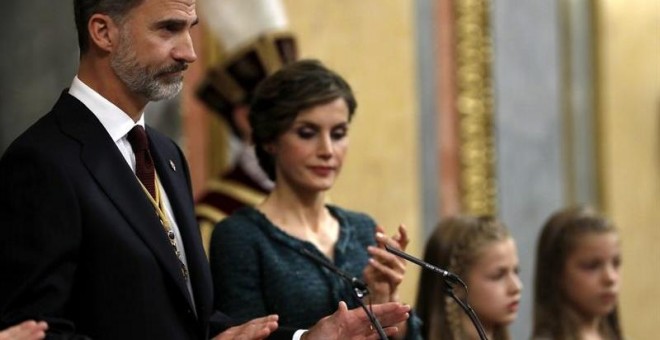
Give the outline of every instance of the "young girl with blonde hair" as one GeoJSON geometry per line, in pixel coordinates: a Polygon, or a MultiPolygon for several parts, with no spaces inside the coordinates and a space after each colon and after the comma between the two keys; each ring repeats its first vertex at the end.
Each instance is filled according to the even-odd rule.
{"type": "MultiPolygon", "coordinates": [[[[469,289],[468,300],[482,324],[489,340],[509,340],[507,326],[516,318],[522,287],[518,274],[519,263],[515,243],[503,223],[492,217],[459,216],[447,218],[441,221],[427,242],[424,257],[425,261],[443,268],[459,276],[467,285],[469,289]]],[[[457,303],[445,294],[445,284],[441,276],[433,272],[422,271],[416,306],[416,310],[423,323],[422,333],[426,340],[451,340],[478,339],[477,330],[457,303]]],[[[461,298],[465,298],[461,286],[455,286],[454,291],[461,298]]]]}
{"type": "Polygon", "coordinates": [[[552,215],[546,223],[542,231],[538,242],[535,281],[533,339],[568,340],[615,340],[622,339],[617,310],[620,276],[621,255],[618,235],[613,224],[590,207],[578,206],[561,210],[552,215]]]}

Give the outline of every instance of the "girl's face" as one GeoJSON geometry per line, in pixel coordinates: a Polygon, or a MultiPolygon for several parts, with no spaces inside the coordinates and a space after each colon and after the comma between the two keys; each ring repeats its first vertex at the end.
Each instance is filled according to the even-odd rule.
{"type": "Polygon", "coordinates": [[[267,146],[267,150],[273,154],[275,161],[276,176],[278,184],[285,184],[297,190],[312,191],[323,191],[331,188],[340,172],[348,146],[349,140],[348,136],[349,118],[348,106],[343,98],[339,98],[331,102],[313,107],[298,114],[290,129],[286,131],[274,143],[267,146]]]}
{"type": "Polygon", "coordinates": [[[578,239],[573,251],[567,257],[564,268],[562,290],[569,304],[584,316],[588,318],[605,316],[615,308],[619,290],[621,257],[618,236],[613,232],[598,233],[592,232],[583,235],[578,239]]]}
{"type": "Polygon", "coordinates": [[[509,324],[516,319],[522,288],[522,284],[518,275],[519,267],[516,244],[512,238],[491,243],[485,246],[474,265],[467,273],[467,282],[469,289],[469,302],[485,327],[491,328],[496,326],[509,324]]]}

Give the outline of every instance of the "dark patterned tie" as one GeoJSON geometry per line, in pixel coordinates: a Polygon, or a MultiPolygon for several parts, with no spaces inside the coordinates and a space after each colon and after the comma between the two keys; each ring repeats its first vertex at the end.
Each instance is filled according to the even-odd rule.
{"type": "Polygon", "coordinates": [[[155,170],[153,160],[149,151],[148,141],[146,133],[143,127],[139,125],[135,125],[128,134],[127,138],[130,143],[135,155],[136,163],[136,175],[153,198],[156,198],[155,183],[155,170]]]}

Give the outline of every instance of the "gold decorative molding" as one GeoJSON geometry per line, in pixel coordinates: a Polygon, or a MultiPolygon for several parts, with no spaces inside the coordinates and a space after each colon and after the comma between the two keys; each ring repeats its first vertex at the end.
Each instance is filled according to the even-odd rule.
{"type": "Polygon", "coordinates": [[[461,203],[463,212],[469,214],[496,214],[495,149],[493,131],[493,106],[491,64],[492,57],[490,30],[490,2],[486,0],[457,0],[454,4],[456,51],[456,85],[457,89],[456,106],[458,117],[461,203]]]}

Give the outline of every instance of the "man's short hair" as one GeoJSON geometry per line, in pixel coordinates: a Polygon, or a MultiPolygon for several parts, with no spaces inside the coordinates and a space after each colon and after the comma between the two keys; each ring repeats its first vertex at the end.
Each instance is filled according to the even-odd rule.
{"type": "Polygon", "coordinates": [[[78,34],[79,49],[81,54],[86,52],[89,48],[89,43],[90,37],[88,29],[88,22],[92,15],[98,13],[109,15],[115,21],[120,22],[130,10],[141,4],[145,0],[74,0],[74,12],[75,22],[78,34]]]}

